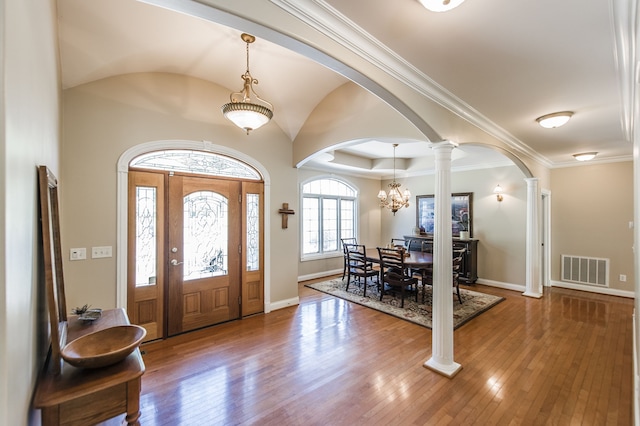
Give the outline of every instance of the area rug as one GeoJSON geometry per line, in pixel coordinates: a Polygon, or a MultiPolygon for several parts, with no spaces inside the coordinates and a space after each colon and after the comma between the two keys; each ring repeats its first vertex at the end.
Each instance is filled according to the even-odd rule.
{"type": "MultiPolygon", "coordinates": [[[[305,286],[331,295],[352,302],[377,310],[431,329],[432,325],[432,296],[431,287],[427,287],[423,305],[422,300],[422,287],[418,296],[418,303],[416,303],[414,295],[405,296],[404,308],[400,308],[400,299],[386,293],[381,302],[374,285],[367,288],[367,297],[363,296],[363,288],[352,282],[346,292],[346,279],[335,278],[330,280],[305,285],[305,286]]],[[[459,302],[457,296],[452,295],[454,323],[454,330],[504,300],[505,298],[460,288],[463,304],[459,302]]]]}

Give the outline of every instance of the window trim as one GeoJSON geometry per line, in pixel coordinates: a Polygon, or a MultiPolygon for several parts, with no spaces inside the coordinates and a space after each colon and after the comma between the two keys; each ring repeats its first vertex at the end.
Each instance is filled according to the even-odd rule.
{"type": "MultiPolygon", "coordinates": [[[[306,254],[304,252],[304,199],[306,194],[304,192],[304,186],[312,182],[322,180],[331,180],[336,181],[348,187],[354,192],[354,196],[330,195],[326,195],[309,193],[321,199],[325,197],[339,200],[344,199],[353,201],[353,233],[356,238],[358,234],[359,222],[358,206],[359,204],[359,190],[356,185],[344,178],[333,175],[318,175],[304,180],[300,184],[300,204],[301,218],[299,222],[299,234],[300,262],[343,257],[343,252],[338,241],[338,247],[336,251],[325,252],[306,254]]],[[[322,215],[319,221],[322,226],[322,215]]],[[[340,211],[340,203],[338,203],[338,211],[340,211]]],[[[340,216],[337,223],[341,223],[340,216]]]]}

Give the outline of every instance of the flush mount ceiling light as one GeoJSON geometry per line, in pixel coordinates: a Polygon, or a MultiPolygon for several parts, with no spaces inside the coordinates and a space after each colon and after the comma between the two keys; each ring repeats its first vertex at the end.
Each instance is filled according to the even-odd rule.
{"type": "Polygon", "coordinates": [[[460,5],[465,0],[419,0],[422,5],[429,10],[435,12],[443,12],[448,11],[460,5]]]}
{"type": "Polygon", "coordinates": [[[593,159],[598,153],[599,152],[584,152],[586,153],[582,153],[574,154],[573,156],[576,160],[581,161],[588,161],[593,159]]]}
{"type": "Polygon", "coordinates": [[[393,156],[393,181],[388,185],[390,189],[388,195],[384,190],[380,190],[377,196],[380,202],[380,206],[388,208],[394,214],[400,209],[404,207],[409,207],[409,201],[411,197],[411,192],[406,188],[402,194],[400,191],[401,184],[397,183],[395,179],[395,170],[396,172],[395,161],[396,157],[395,152],[398,144],[393,144],[394,151],[393,156]]]}
{"type": "Polygon", "coordinates": [[[244,82],[244,88],[239,92],[230,93],[230,102],[222,106],[222,111],[225,117],[231,121],[237,126],[246,131],[247,136],[251,130],[257,129],[270,121],[273,116],[273,105],[259,97],[253,88],[253,84],[258,84],[258,80],[252,77],[249,70],[249,45],[255,41],[255,36],[244,33],[240,36],[246,44],[246,71],[241,77],[244,82]],[[254,100],[252,103],[252,94],[254,100]]]}
{"type": "Polygon", "coordinates": [[[570,111],[564,111],[545,115],[538,118],[536,120],[539,124],[541,126],[545,128],[556,128],[561,126],[567,123],[574,113],[570,111]]]}

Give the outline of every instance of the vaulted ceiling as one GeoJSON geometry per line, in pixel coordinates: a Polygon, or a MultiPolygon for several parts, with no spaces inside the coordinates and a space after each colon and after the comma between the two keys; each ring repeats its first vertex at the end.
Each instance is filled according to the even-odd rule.
{"type": "MultiPolygon", "coordinates": [[[[596,162],[630,160],[632,153],[630,137],[628,68],[624,53],[627,30],[621,26],[631,0],[562,0],[511,1],[497,0],[467,0],[460,6],[446,13],[429,12],[416,0],[302,0],[297,2],[254,0],[242,2],[259,14],[261,5],[304,6],[319,8],[332,20],[316,24],[329,33],[334,23],[368,40],[375,49],[404,63],[437,92],[443,103],[456,106],[456,113],[474,124],[483,123],[498,136],[534,152],[538,159],[550,167],[574,165],[573,153],[597,150],[596,162]],[[565,110],[573,111],[574,115],[567,125],[555,129],[543,129],[534,120],[541,115],[565,110]]],[[[68,88],[110,76],[136,72],[172,72],[208,80],[234,91],[241,87],[240,75],[245,69],[245,46],[238,35],[246,30],[231,19],[223,25],[175,11],[203,4],[187,0],[149,0],[156,5],[132,0],[58,0],[62,87],[68,88]]],[[[331,92],[348,81],[346,77],[315,61],[316,57],[293,52],[279,43],[276,37],[263,37],[251,46],[251,72],[259,81],[256,91],[275,106],[274,121],[293,141],[315,107],[331,92]]],[[[390,140],[362,140],[334,152],[334,156],[352,156],[372,159],[391,156],[390,140]]],[[[409,143],[402,143],[397,154],[402,158],[417,156],[409,143]]],[[[483,151],[479,149],[473,157],[479,159],[483,151]]],[[[334,38],[339,41],[343,35],[336,32],[334,38]]],[[[485,161],[496,161],[496,157],[486,157],[485,161]]],[[[213,0],[204,3],[225,3],[213,0]]]]}

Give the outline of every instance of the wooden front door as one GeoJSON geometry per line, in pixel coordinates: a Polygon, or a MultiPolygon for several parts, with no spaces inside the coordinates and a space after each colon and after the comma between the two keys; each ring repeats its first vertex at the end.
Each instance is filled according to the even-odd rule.
{"type": "Polygon", "coordinates": [[[130,321],[147,329],[147,341],[162,338],[190,330],[262,312],[264,308],[264,182],[256,180],[187,174],[181,174],[160,170],[129,170],[128,226],[128,280],[127,309],[130,321]]]}
{"type": "Polygon", "coordinates": [[[168,217],[168,295],[167,314],[168,334],[172,335],[238,318],[240,314],[240,293],[241,223],[241,181],[173,175],[169,177],[168,217]]]}

